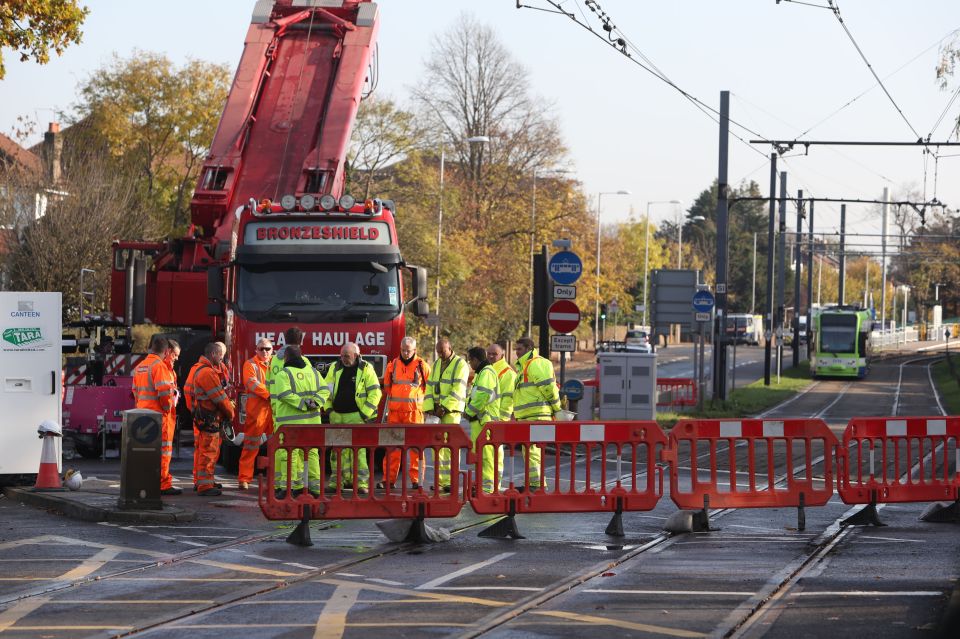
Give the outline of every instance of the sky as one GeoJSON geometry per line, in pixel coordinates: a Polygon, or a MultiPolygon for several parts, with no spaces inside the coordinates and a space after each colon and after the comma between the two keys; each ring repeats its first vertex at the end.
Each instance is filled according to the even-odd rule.
{"type": "MultiPolygon", "coordinates": [[[[465,12],[494,27],[505,46],[527,69],[530,90],[559,121],[573,172],[596,207],[598,193],[626,190],[631,194],[602,196],[602,221],[608,224],[650,211],[652,220],[675,219],[682,207],[664,202],[678,199],[686,208],[718,175],[718,125],[675,90],[636,64],[645,57],[682,90],[717,109],[721,90],[731,91],[731,118],[751,131],[733,125],[731,131],[743,139],[793,139],[811,127],[806,140],[914,141],[919,136],[945,141],[960,112],[960,99],[951,104],[938,128],[932,129],[960,83],[942,92],[935,77],[939,46],[960,36],[960,3],[955,0],[837,0],[844,23],[891,96],[885,95],[832,11],[789,1],[763,0],[597,0],[633,48],[631,61],[567,17],[531,9],[516,9],[516,0],[380,0],[379,94],[406,103],[412,86],[418,83],[433,42],[465,12]]],[[[0,131],[10,134],[20,114],[36,119],[42,129],[75,101],[77,84],[111,59],[113,53],[127,58],[136,49],[164,53],[178,64],[192,57],[236,67],[254,0],[166,0],[162,3],[84,0],[91,12],[84,26],[84,40],[44,66],[20,62],[6,49],[7,77],[0,82],[0,131]]],[[[911,187],[960,209],[960,149],[942,148],[939,162],[915,147],[817,147],[789,152],[779,166],[787,172],[788,193],[831,198],[877,199],[885,186],[897,193],[911,187]]],[[[731,136],[729,181],[756,180],[765,195],[769,188],[769,146],[748,144],[731,136]]],[[[879,234],[880,219],[865,205],[848,206],[848,231],[879,234]]],[[[816,209],[817,231],[835,231],[839,226],[839,205],[822,203],[816,209]]],[[[562,6],[583,21],[594,17],[582,0],[563,0],[562,6]]],[[[548,0],[523,0],[524,4],[549,10],[548,0]]],[[[597,20],[589,22],[601,34],[597,20]]]]}

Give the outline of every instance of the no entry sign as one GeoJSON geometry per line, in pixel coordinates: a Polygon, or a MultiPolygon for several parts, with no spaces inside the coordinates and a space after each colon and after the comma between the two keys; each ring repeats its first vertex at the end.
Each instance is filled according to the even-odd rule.
{"type": "Polygon", "coordinates": [[[559,333],[569,333],[576,329],[580,322],[581,317],[579,308],[573,301],[567,300],[557,300],[549,307],[547,315],[548,323],[551,328],[559,333]]]}

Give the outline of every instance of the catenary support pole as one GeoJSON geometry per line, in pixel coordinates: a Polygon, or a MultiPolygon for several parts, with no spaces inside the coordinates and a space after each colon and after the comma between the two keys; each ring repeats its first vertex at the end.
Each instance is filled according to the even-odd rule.
{"type": "Polygon", "coordinates": [[[815,248],[814,243],[814,200],[810,198],[808,212],[809,217],[808,224],[808,234],[807,287],[807,358],[809,361],[813,350],[813,272],[814,252],[815,248]]]}
{"type": "Polygon", "coordinates": [[[889,188],[884,186],[882,198],[883,202],[882,209],[882,237],[881,280],[880,284],[881,288],[881,330],[886,330],[886,306],[887,262],[887,235],[888,231],[889,193],[889,188]]]}
{"type": "Polygon", "coordinates": [[[794,368],[799,368],[800,342],[801,293],[802,237],[802,222],[804,217],[803,202],[803,191],[798,189],[797,202],[797,211],[795,243],[794,302],[794,310],[792,352],[792,364],[794,368]]]}
{"type": "Polygon", "coordinates": [[[773,293],[774,259],[774,242],[777,170],[777,153],[773,151],[770,155],[770,190],[768,226],[767,255],[765,311],[764,324],[765,328],[764,365],[764,385],[769,386],[771,382],[771,358],[774,314],[773,293]]]}
{"type": "Polygon", "coordinates": [[[846,256],[845,238],[846,216],[846,205],[841,203],[840,226],[839,261],[838,292],[838,304],[845,305],[845,278],[846,256]]]}
{"type": "Polygon", "coordinates": [[[779,210],[779,229],[778,254],[777,287],[777,368],[778,382],[782,374],[783,340],[785,317],[785,290],[786,244],[786,209],[787,197],[786,172],[781,172],[779,210]]]}
{"type": "Polygon", "coordinates": [[[718,197],[716,213],[717,235],[716,290],[716,315],[714,321],[713,347],[714,359],[713,397],[726,400],[727,388],[726,379],[727,365],[725,337],[725,326],[727,310],[727,293],[728,271],[727,261],[728,241],[728,153],[729,131],[729,91],[721,91],[720,95],[718,185],[718,197]]]}

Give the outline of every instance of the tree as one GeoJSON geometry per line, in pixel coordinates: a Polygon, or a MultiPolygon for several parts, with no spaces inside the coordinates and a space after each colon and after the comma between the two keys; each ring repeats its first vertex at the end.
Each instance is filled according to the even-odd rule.
{"type": "Polygon", "coordinates": [[[87,145],[107,148],[119,172],[130,173],[136,179],[137,193],[135,209],[151,218],[157,231],[164,235],[183,228],[188,218],[188,197],[197,179],[199,170],[213,136],[228,91],[229,73],[225,66],[189,59],[182,68],[176,68],[166,55],[137,51],[128,59],[114,58],[111,63],[95,72],[79,89],[80,101],[65,119],[75,125],[80,124],[87,145]]]}
{"type": "Polygon", "coordinates": [[[151,234],[151,229],[135,215],[131,215],[131,208],[136,199],[136,183],[128,177],[116,174],[112,159],[101,150],[72,144],[64,150],[64,175],[55,190],[44,184],[42,175],[23,176],[33,187],[46,189],[49,199],[44,216],[26,225],[22,231],[19,244],[10,258],[11,281],[16,290],[62,290],[64,320],[75,319],[79,309],[79,277],[81,268],[94,269],[96,296],[93,311],[108,307],[110,275],[112,267],[111,243],[114,238],[151,234]]]}
{"type": "MultiPolygon", "coordinates": [[[[765,307],[767,236],[768,220],[767,201],[755,199],[761,197],[759,185],[752,181],[733,188],[729,196],[728,223],[728,256],[727,303],[730,312],[756,312],[765,307]],[[753,295],[753,237],[757,233],[757,257],[756,296],[753,295]],[[755,307],[750,309],[751,299],[755,299],[755,307]]],[[[685,268],[703,268],[706,281],[716,282],[716,214],[718,185],[715,180],[710,187],[701,192],[688,211],[683,228],[685,268]],[[703,216],[703,221],[693,221],[696,216],[703,216]]],[[[787,305],[792,304],[793,286],[787,285],[787,305]]],[[[792,282],[792,264],[788,263],[786,271],[788,285],[792,282]]],[[[677,237],[676,225],[672,225],[669,236],[675,244],[677,237]]],[[[788,228],[795,228],[794,224],[788,224],[788,228]]]]}
{"type": "MultiPolygon", "coordinates": [[[[415,144],[404,160],[378,175],[378,190],[399,202],[398,231],[407,260],[435,268],[437,257],[437,225],[440,200],[439,176],[441,148],[446,157],[444,186],[440,315],[444,332],[451,331],[456,344],[479,343],[498,338],[512,340],[526,330],[529,293],[530,243],[548,243],[557,237],[590,238],[593,222],[577,184],[571,180],[545,176],[546,169],[561,165],[566,153],[557,124],[542,101],[529,95],[526,71],[510,55],[491,28],[465,16],[435,40],[433,52],[425,64],[426,73],[414,92],[418,137],[427,144],[415,144]],[[532,223],[534,173],[537,169],[536,220],[532,223]],[[487,136],[487,143],[466,142],[471,136],[487,136]]],[[[593,279],[582,283],[584,290],[593,290],[593,279]]],[[[576,247],[586,262],[591,253],[576,247]]],[[[583,302],[593,305],[592,296],[583,302]]]]}
{"type": "Polygon", "coordinates": [[[374,194],[378,178],[383,179],[381,172],[384,168],[402,159],[421,143],[420,136],[413,114],[400,108],[390,99],[380,99],[371,97],[361,102],[353,129],[348,164],[348,183],[357,182],[362,186],[364,200],[374,194]]]}
{"type": "Polygon", "coordinates": [[[518,175],[530,175],[535,168],[555,166],[565,158],[566,149],[559,135],[559,127],[547,101],[530,95],[528,71],[510,55],[491,26],[481,24],[465,13],[454,25],[435,38],[431,55],[425,62],[426,74],[413,91],[423,129],[429,133],[436,147],[443,146],[460,167],[463,178],[471,185],[474,222],[484,219],[516,187],[518,175]],[[490,141],[485,144],[467,140],[485,135],[490,141]]]}
{"type": "MultiPolygon", "coordinates": [[[[960,38],[956,38],[949,43],[943,46],[940,51],[940,60],[936,68],[936,77],[941,90],[945,91],[950,89],[950,81],[954,76],[956,72],[958,63],[960,63],[960,38]]],[[[960,116],[954,122],[953,128],[947,137],[960,135],[960,116]]]]}
{"type": "Polygon", "coordinates": [[[32,59],[40,65],[48,62],[51,48],[59,57],[69,45],[81,42],[82,33],[80,27],[90,11],[85,7],[80,7],[76,0],[14,0],[0,3],[0,81],[5,77],[5,68],[2,53],[4,47],[13,49],[19,56],[21,62],[32,59]]]}

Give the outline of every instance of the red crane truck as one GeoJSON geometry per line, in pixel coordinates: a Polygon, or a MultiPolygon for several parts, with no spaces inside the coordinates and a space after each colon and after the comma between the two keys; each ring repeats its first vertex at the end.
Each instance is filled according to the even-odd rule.
{"type": "Polygon", "coordinates": [[[346,159],[352,126],[371,73],[378,22],[377,4],[364,0],[325,1],[257,0],[243,52],[221,119],[191,202],[191,226],[186,236],[157,243],[118,241],[113,244],[112,311],[133,321],[145,318],[157,325],[189,329],[181,358],[180,382],[208,339],[222,339],[227,345],[236,389],[243,391],[238,379],[242,363],[254,354],[256,340],[264,335],[283,345],[282,331],[295,324],[305,330],[304,354],[322,370],[337,357],[343,344],[353,340],[382,377],[387,360],[399,354],[399,343],[405,333],[404,309],[410,304],[416,316],[426,316],[426,270],[405,264],[399,249],[392,201],[375,199],[358,202],[344,192],[346,159]]]}

